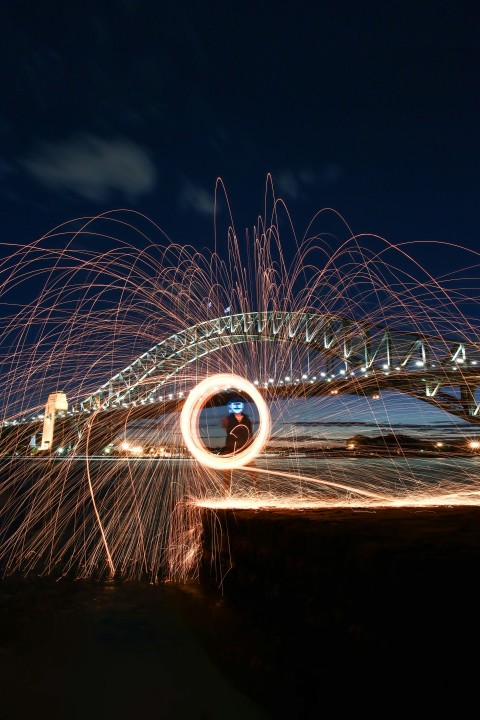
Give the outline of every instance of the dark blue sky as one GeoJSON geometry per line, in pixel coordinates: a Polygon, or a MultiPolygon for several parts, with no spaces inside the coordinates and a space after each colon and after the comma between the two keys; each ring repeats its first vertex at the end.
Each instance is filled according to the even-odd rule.
{"type": "MultiPolygon", "coordinates": [[[[439,240],[477,248],[479,233],[480,13],[478,4],[457,1],[347,2],[161,2],[154,0],[88,0],[69,2],[19,0],[1,5],[0,210],[3,241],[30,242],[56,225],[74,217],[125,207],[147,214],[176,242],[209,245],[213,238],[213,195],[217,176],[226,184],[239,236],[261,215],[267,173],[272,173],[277,193],[287,201],[299,237],[316,211],[330,206],[344,216],[355,233],[377,233],[392,242],[439,240]]],[[[416,254],[436,272],[448,266],[454,254],[429,254],[419,246],[416,254]]]]}

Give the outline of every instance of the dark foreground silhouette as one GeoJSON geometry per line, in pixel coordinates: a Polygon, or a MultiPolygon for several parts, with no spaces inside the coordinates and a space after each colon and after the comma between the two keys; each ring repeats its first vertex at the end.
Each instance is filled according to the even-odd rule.
{"type": "Polygon", "coordinates": [[[175,720],[254,720],[258,718],[316,718],[324,715],[365,712],[389,717],[401,708],[435,710],[453,706],[458,716],[476,700],[476,659],[480,646],[477,576],[480,565],[480,508],[440,508],[423,509],[331,510],[301,512],[205,511],[201,581],[181,586],[136,583],[98,583],[9,578],[0,581],[0,720],[165,718],[175,720]]]}

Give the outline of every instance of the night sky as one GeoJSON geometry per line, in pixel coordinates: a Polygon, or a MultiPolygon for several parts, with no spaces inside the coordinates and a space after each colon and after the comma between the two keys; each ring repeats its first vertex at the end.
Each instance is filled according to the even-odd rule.
{"type": "MultiPolygon", "coordinates": [[[[441,276],[466,259],[452,245],[479,251],[480,125],[480,6],[456,1],[353,2],[201,2],[138,0],[87,0],[72,2],[17,0],[0,8],[0,90],[0,212],[2,231],[0,254],[8,255],[15,244],[28,245],[63,222],[124,208],[143,214],[159,225],[172,241],[201,248],[214,246],[214,196],[218,178],[225,185],[238,237],[255,226],[263,210],[267,177],[272,176],[276,195],[285,200],[299,241],[317,211],[330,207],[345,219],[354,234],[377,235],[396,245],[402,245],[435,276],[441,276]],[[426,241],[440,242],[441,252],[426,241]]],[[[471,256],[470,289],[478,297],[478,257],[471,256]]],[[[216,219],[228,227],[225,201],[218,203],[216,219]]],[[[327,214],[316,222],[317,231],[331,231],[327,214]]]]}
{"type": "MultiPolygon", "coordinates": [[[[253,226],[262,210],[267,173],[273,176],[276,194],[285,199],[300,239],[315,212],[328,206],[339,212],[355,233],[375,233],[394,243],[434,240],[477,248],[479,232],[478,196],[480,175],[479,150],[480,6],[454,1],[354,2],[159,2],[152,0],[89,0],[67,3],[16,0],[1,7],[0,206],[3,242],[29,243],[63,221],[124,207],[147,214],[176,242],[205,246],[213,240],[213,202],[216,179],[220,177],[226,186],[238,234],[253,226]]],[[[455,253],[432,253],[419,244],[414,253],[436,273],[448,266],[455,253]]]]}

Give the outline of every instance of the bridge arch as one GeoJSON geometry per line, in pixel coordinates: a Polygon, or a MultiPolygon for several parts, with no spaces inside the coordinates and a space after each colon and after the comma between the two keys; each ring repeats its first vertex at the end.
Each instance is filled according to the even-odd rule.
{"type": "MultiPolygon", "coordinates": [[[[298,381],[297,385],[270,385],[265,378],[272,374],[267,364],[260,368],[259,384],[268,393],[321,395],[329,393],[360,394],[371,393],[371,389],[393,389],[409,394],[470,422],[480,424],[480,344],[404,331],[358,321],[345,317],[306,312],[265,311],[227,315],[199,323],[169,336],[155,345],[110,379],[79,404],[82,410],[104,410],[152,402],[158,398],[158,394],[188,366],[222,350],[241,344],[278,343],[284,348],[283,360],[292,347],[301,349],[300,362],[314,358],[323,369],[315,375],[300,373],[308,382],[298,381]]],[[[282,368],[285,376],[285,361],[282,368]]]]}

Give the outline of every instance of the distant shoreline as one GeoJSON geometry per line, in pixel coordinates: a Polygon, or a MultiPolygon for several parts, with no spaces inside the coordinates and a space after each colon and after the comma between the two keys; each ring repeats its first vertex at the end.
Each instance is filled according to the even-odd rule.
{"type": "MultiPolygon", "coordinates": [[[[440,452],[425,450],[421,451],[415,450],[400,450],[394,453],[386,451],[346,451],[335,449],[327,449],[319,451],[304,451],[288,453],[280,452],[273,452],[261,453],[257,458],[274,458],[278,460],[299,459],[324,459],[328,458],[361,459],[375,458],[384,459],[413,459],[434,458],[438,459],[445,458],[480,458],[480,453],[464,451],[450,452],[440,452]]],[[[83,459],[98,459],[110,461],[134,461],[143,460],[168,462],[174,460],[180,460],[187,461],[196,459],[188,455],[163,457],[143,455],[137,456],[111,455],[98,454],[84,455],[63,455],[55,453],[38,455],[28,454],[0,455],[0,459],[8,460],[12,459],[19,460],[42,460],[40,461],[83,459]]]]}

